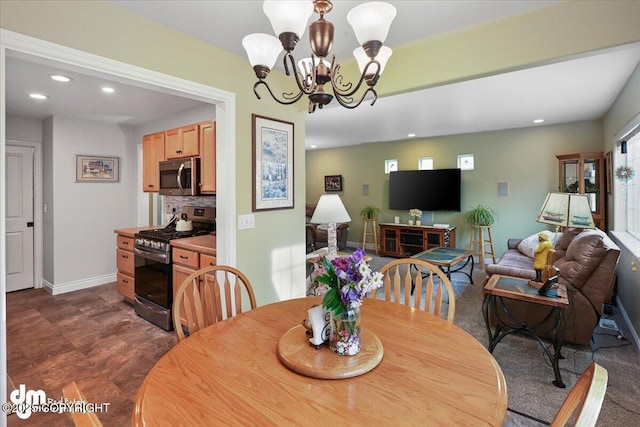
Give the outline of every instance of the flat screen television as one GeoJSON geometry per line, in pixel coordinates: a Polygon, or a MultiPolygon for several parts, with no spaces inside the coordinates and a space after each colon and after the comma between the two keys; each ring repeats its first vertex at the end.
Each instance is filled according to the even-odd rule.
{"type": "Polygon", "coordinates": [[[461,169],[435,169],[433,170],[415,170],[390,172],[389,199],[389,210],[407,210],[415,208],[425,211],[461,211],[461,169]]]}

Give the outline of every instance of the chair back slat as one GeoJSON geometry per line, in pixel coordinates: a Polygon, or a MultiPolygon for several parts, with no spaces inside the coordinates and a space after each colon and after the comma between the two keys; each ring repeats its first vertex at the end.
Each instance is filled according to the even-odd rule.
{"type": "Polygon", "coordinates": [[[606,369],[592,361],[579,378],[567,396],[551,424],[551,427],[559,427],[567,425],[568,421],[574,416],[574,425],[578,427],[591,427],[595,426],[599,415],[606,391],[608,379],[608,373],[606,369]]]}
{"type": "Polygon", "coordinates": [[[229,266],[218,265],[205,267],[188,276],[178,288],[173,305],[173,323],[179,341],[186,338],[185,329],[190,336],[199,330],[219,321],[232,317],[242,312],[242,300],[245,293],[248,298],[251,309],[257,306],[254,292],[248,279],[241,271],[229,266]]]}
{"type": "MultiPolygon", "coordinates": [[[[408,258],[394,260],[388,263],[379,270],[383,275],[384,300],[391,301],[427,311],[439,316],[443,315],[444,308],[443,301],[445,297],[445,289],[448,299],[446,320],[452,324],[455,313],[455,296],[453,288],[449,279],[440,268],[423,260],[408,258]],[[413,294],[410,292],[413,286],[413,294]]],[[[371,292],[370,297],[377,297],[378,291],[371,292]]]]}

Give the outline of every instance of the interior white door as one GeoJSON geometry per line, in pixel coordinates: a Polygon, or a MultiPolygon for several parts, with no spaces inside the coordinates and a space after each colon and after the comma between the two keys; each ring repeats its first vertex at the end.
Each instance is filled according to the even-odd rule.
{"type": "Polygon", "coordinates": [[[33,219],[34,215],[33,208],[34,192],[33,183],[34,153],[32,147],[12,146],[6,146],[6,153],[6,275],[6,291],[14,291],[34,287],[34,236],[33,219]]]}

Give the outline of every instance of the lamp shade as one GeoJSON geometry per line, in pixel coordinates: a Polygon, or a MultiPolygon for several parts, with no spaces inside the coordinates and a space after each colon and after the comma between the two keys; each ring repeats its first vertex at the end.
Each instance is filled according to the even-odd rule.
{"type": "Polygon", "coordinates": [[[252,66],[261,65],[272,69],[280,53],[283,49],[279,39],[269,34],[257,33],[246,35],[242,40],[242,44],[246,51],[250,62],[252,66]]]}
{"type": "Polygon", "coordinates": [[[591,210],[588,199],[585,195],[566,193],[548,193],[537,218],[538,222],[554,225],[558,227],[591,228],[590,229],[596,228],[593,220],[591,210]]]}
{"type": "Polygon", "coordinates": [[[310,222],[313,223],[320,224],[339,223],[350,222],[351,219],[344,206],[340,198],[337,194],[325,194],[320,197],[310,222]]]}
{"type": "Polygon", "coordinates": [[[347,15],[347,20],[353,28],[355,34],[358,41],[361,45],[369,41],[377,40],[384,43],[389,31],[391,24],[397,13],[396,8],[389,3],[381,2],[368,2],[354,7],[347,15]]]}
{"type": "Polygon", "coordinates": [[[285,32],[294,32],[300,39],[304,32],[309,18],[313,12],[313,2],[309,1],[274,1],[266,0],[263,5],[263,10],[269,19],[276,37],[285,32]]]}
{"type": "MultiPolygon", "coordinates": [[[[353,52],[353,54],[356,59],[361,73],[364,72],[365,67],[369,63],[370,59],[367,55],[365,51],[362,47],[357,47],[353,52]]],[[[385,67],[388,60],[392,54],[392,49],[386,46],[382,46],[378,54],[375,58],[380,64],[380,69],[379,74],[381,75],[385,67]]],[[[374,70],[375,68],[369,69],[374,70]]]]}

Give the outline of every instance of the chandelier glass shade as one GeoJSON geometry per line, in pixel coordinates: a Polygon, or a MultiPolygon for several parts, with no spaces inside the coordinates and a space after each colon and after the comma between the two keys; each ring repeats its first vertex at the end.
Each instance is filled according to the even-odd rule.
{"type": "Polygon", "coordinates": [[[252,34],[245,36],[242,42],[258,80],[253,88],[257,98],[262,99],[256,89],[263,84],[275,101],[286,105],[295,103],[306,95],[309,99],[309,113],[328,104],[335,97],[339,104],[347,108],[356,108],[370,92],[373,96],[372,105],[376,102],[377,94],[374,88],[392,53],[391,49],[383,45],[388,34],[391,23],[396,15],[396,7],[384,2],[374,2],[364,3],[355,7],[348,13],[347,17],[361,46],[353,52],[361,74],[357,83],[345,82],[340,72],[340,64],[336,62],[334,54],[328,59],[333,43],[334,27],[332,23],[324,19],[324,15],[332,10],[333,5],[329,0],[285,1],[266,0],[263,5],[263,10],[269,19],[276,37],[266,34],[252,34]],[[283,49],[285,53],[283,59],[284,70],[287,76],[293,75],[298,89],[298,93],[284,92],[280,99],[275,95],[265,80],[283,49]],[[309,39],[313,56],[296,62],[293,56],[293,52],[303,34],[309,18],[314,11],[320,17],[309,25],[309,39]],[[325,85],[330,86],[330,92],[325,91],[325,85]]]}

